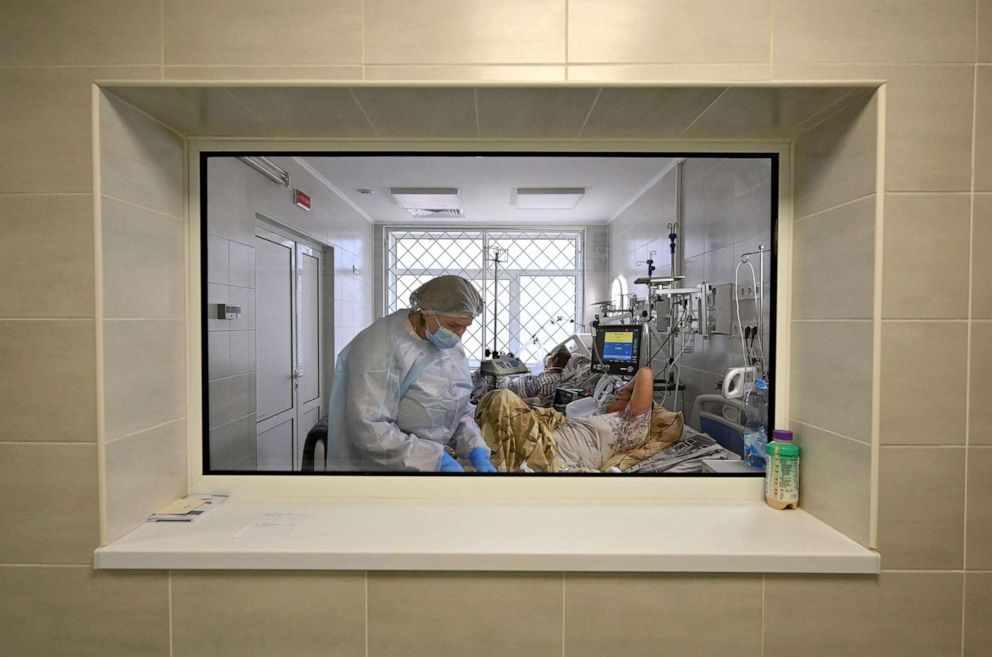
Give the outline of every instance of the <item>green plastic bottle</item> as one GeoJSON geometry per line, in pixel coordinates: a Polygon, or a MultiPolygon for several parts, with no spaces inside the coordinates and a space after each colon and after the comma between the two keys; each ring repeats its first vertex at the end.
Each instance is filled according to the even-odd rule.
{"type": "Polygon", "coordinates": [[[799,479],[800,447],[793,443],[793,435],[791,431],[781,430],[774,430],[771,441],[766,446],[767,457],[766,464],[766,502],[775,509],[798,508],[799,502],[799,479]]]}

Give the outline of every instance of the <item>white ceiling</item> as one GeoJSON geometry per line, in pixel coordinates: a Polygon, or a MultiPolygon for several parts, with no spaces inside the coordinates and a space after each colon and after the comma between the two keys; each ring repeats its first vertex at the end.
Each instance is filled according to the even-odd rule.
{"type": "Polygon", "coordinates": [[[306,156],[305,162],[375,223],[392,224],[455,224],[554,225],[607,223],[673,163],[670,157],[627,157],[466,155],[462,156],[306,156]],[[465,217],[456,219],[417,219],[398,206],[389,193],[389,187],[454,187],[459,189],[465,217]],[[584,187],[587,191],[575,208],[566,210],[519,210],[513,204],[513,190],[518,187],[584,187]],[[370,189],[375,193],[371,196],[358,193],[359,188],[370,189]]]}

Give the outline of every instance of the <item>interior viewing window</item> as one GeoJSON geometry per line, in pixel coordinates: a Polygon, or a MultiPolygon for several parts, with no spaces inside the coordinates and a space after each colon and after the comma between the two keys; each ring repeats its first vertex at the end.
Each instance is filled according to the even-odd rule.
{"type": "Polygon", "coordinates": [[[777,163],[775,154],[321,153],[201,153],[200,174],[204,474],[383,474],[491,476],[571,475],[760,475],[761,446],[774,413],[777,163]]]}

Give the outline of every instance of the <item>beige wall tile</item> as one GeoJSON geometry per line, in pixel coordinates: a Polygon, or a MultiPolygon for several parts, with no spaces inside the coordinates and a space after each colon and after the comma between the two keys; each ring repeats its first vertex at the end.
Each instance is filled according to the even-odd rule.
{"type": "Polygon", "coordinates": [[[800,501],[802,508],[847,536],[866,546],[869,542],[870,519],[871,451],[870,445],[837,436],[808,425],[792,421],[791,426],[802,452],[801,465],[801,492],[800,501]]]}
{"type": "Polygon", "coordinates": [[[680,0],[660,3],[652,0],[623,0],[607,3],[590,0],[570,0],[568,8],[568,57],[570,63],[671,63],[704,62],[763,63],[770,58],[770,15],[768,3],[762,0],[746,0],[730,3],[713,0],[680,0]]]}
{"type": "Polygon", "coordinates": [[[544,81],[565,81],[567,68],[563,65],[488,65],[456,64],[434,65],[427,64],[413,65],[372,65],[364,67],[365,79],[384,81],[410,81],[414,80],[435,81],[521,81],[525,82],[544,81]]]}
{"type": "Polygon", "coordinates": [[[334,0],[318,3],[301,0],[286,0],[275,5],[259,0],[173,0],[165,4],[164,47],[165,64],[174,65],[283,65],[360,63],[362,58],[362,3],[358,0],[334,0]]]}
{"type": "Polygon", "coordinates": [[[113,0],[93,0],[83,3],[67,3],[56,0],[38,0],[30,2],[7,2],[0,6],[0,66],[43,65],[97,65],[102,64],[159,65],[161,56],[161,6],[157,0],[134,0],[123,3],[113,0]]]}
{"type": "Polygon", "coordinates": [[[94,317],[93,204],[91,195],[67,195],[22,195],[0,196],[0,278],[4,283],[0,288],[0,317],[94,317]]]}
{"type": "Polygon", "coordinates": [[[915,2],[909,11],[901,0],[842,0],[826,3],[773,0],[773,37],[775,62],[883,62],[887,63],[952,62],[973,61],[975,37],[974,25],[975,7],[973,0],[924,0],[915,2]]]}
{"type": "Polygon", "coordinates": [[[186,420],[181,420],[111,442],[106,447],[107,500],[106,504],[108,541],[113,541],[136,528],[147,519],[148,515],[187,493],[186,444],[186,420]]]}
{"type": "Polygon", "coordinates": [[[568,80],[573,81],[690,81],[718,81],[722,82],[770,80],[771,68],[769,64],[650,64],[577,64],[571,63],[568,67],[568,80]]]}
{"type": "Polygon", "coordinates": [[[90,117],[91,93],[90,82],[94,79],[159,78],[159,67],[123,67],[95,68],[22,68],[0,69],[0,86],[4,91],[0,96],[0,151],[0,192],[92,192],[91,122],[90,117]]]}
{"type": "Polygon", "coordinates": [[[817,126],[799,135],[795,142],[795,217],[800,218],[873,193],[876,189],[876,176],[877,100],[867,100],[852,104],[817,126]]]}
{"type": "Polygon", "coordinates": [[[971,198],[964,194],[887,194],[885,200],[883,272],[883,317],[887,319],[952,319],[968,317],[968,293],[971,198]],[[939,262],[939,277],[933,268],[939,262]]]}
{"type": "Polygon", "coordinates": [[[978,62],[992,63],[992,0],[978,0],[978,62]]]}
{"type": "Polygon", "coordinates": [[[245,657],[290,654],[301,657],[321,655],[360,656],[365,654],[365,579],[362,573],[342,573],[295,571],[273,572],[236,571],[219,572],[173,572],[172,581],[172,620],[175,657],[245,657]]]}
{"type": "Polygon", "coordinates": [[[484,138],[569,138],[578,136],[588,116],[598,92],[595,88],[536,89],[532,88],[509,89],[491,88],[479,88],[476,93],[479,128],[479,135],[484,138]]]}
{"type": "Polygon", "coordinates": [[[349,88],[340,87],[291,89],[242,87],[229,89],[230,93],[271,129],[267,133],[272,136],[287,137],[373,137],[374,132],[349,88]]]}
{"type": "Polygon", "coordinates": [[[961,603],[963,576],[959,573],[884,573],[880,576],[771,575],[766,577],[765,652],[766,657],[791,657],[800,653],[821,657],[850,657],[857,655],[876,657],[905,657],[909,655],[925,655],[929,657],[953,657],[960,654],[961,603]]]}
{"type": "Polygon", "coordinates": [[[682,134],[687,137],[730,139],[750,139],[791,138],[805,126],[812,126],[841,107],[852,102],[856,96],[866,99],[872,94],[867,90],[852,90],[830,86],[780,89],[752,87],[730,87],[682,134]]]}
{"type": "Polygon", "coordinates": [[[989,402],[992,397],[992,322],[979,321],[972,323],[971,330],[970,361],[971,359],[969,390],[970,399],[969,412],[969,444],[992,445],[992,406],[989,402]]]}
{"type": "Polygon", "coordinates": [[[870,440],[871,416],[872,356],[873,350],[871,321],[813,321],[809,322],[792,322],[792,351],[791,414],[793,419],[865,442],[870,440]]]}
{"type": "Polygon", "coordinates": [[[992,66],[984,65],[977,67],[977,77],[975,127],[975,160],[974,165],[975,191],[992,191],[992,66]]]}
{"type": "Polygon", "coordinates": [[[873,317],[874,241],[876,196],[872,195],[860,200],[796,222],[793,231],[793,317],[799,319],[826,319],[830,318],[867,319],[873,317]]]}
{"type": "Polygon", "coordinates": [[[224,137],[228,136],[267,135],[270,128],[256,117],[223,86],[193,86],[164,88],[158,87],[128,87],[108,85],[105,89],[106,93],[117,97],[147,113],[184,136],[224,137]]]}
{"type": "Polygon", "coordinates": [[[465,652],[481,657],[513,654],[521,657],[562,655],[562,576],[558,574],[446,573],[370,573],[368,577],[368,656],[379,657],[459,654],[465,652]]]}
{"type": "Polygon", "coordinates": [[[96,410],[95,337],[93,320],[38,321],[10,320],[0,322],[0,405],[5,410],[0,413],[0,441],[74,441],[91,442],[96,440],[96,410]]]}
{"type": "Polygon", "coordinates": [[[102,95],[100,101],[100,144],[101,190],[103,194],[136,204],[179,218],[184,215],[184,154],[182,138],[119,99],[102,95]]]}
{"type": "Polygon", "coordinates": [[[230,81],[253,80],[361,80],[363,74],[362,67],[358,65],[344,66],[273,66],[269,65],[247,66],[242,65],[222,66],[170,66],[163,67],[165,80],[221,80],[230,81]]]}
{"type": "Polygon", "coordinates": [[[964,445],[966,408],[967,322],[907,322],[885,321],[882,328],[881,361],[881,402],[880,435],[882,445],[964,445]],[[926,403],[921,403],[920,386],[921,358],[925,359],[926,403]]]}
{"type": "Polygon", "coordinates": [[[966,567],[970,570],[992,570],[992,479],[989,475],[992,470],[992,446],[973,446],[968,448],[967,477],[967,510],[966,567]]]}
{"type": "Polygon", "coordinates": [[[976,194],[974,197],[972,246],[971,277],[972,300],[971,317],[977,319],[992,319],[992,194],[976,194]]]}
{"type": "Polygon", "coordinates": [[[969,191],[971,184],[971,138],[974,66],[965,65],[777,65],[773,65],[773,80],[887,80],[885,186],[887,191],[969,191]]]}
{"type": "Polygon", "coordinates": [[[104,657],[110,655],[127,655],[131,657],[166,657],[169,653],[169,607],[168,572],[99,572],[87,567],[40,567],[0,567],[0,590],[4,590],[4,604],[0,611],[0,654],[22,657],[104,657]]]}
{"type": "Polygon", "coordinates": [[[878,538],[883,567],[887,569],[961,569],[963,560],[965,449],[956,447],[882,447],[880,465],[878,538]]]}
{"type": "Polygon", "coordinates": [[[720,95],[722,88],[689,89],[685,88],[605,88],[599,96],[582,132],[582,138],[657,138],[677,136],[687,127],[720,95]]]}
{"type": "Polygon", "coordinates": [[[102,217],[104,316],[108,318],[142,317],[149,318],[182,318],[185,312],[184,267],[185,239],[183,221],[108,197],[104,197],[102,204],[102,217]]]}
{"type": "Polygon", "coordinates": [[[732,655],[742,657],[761,655],[762,581],[760,576],[744,575],[674,574],[667,575],[634,574],[567,574],[565,580],[565,654],[570,656],[627,655],[692,655],[700,657],[732,655]],[[718,617],[719,631],[703,630],[718,617]]]}
{"type": "Polygon", "coordinates": [[[965,574],[965,606],[964,657],[983,657],[992,653],[992,623],[988,622],[992,615],[992,573],[976,573],[970,572],[965,574]]]}
{"type": "Polygon", "coordinates": [[[424,0],[415,4],[401,0],[367,0],[365,4],[365,61],[371,64],[463,64],[564,63],[566,4],[559,0],[505,0],[496,4],[482,0],[424,0]]]}
{"type": "Polygon", "coordinates": [[[94,550],[100,543],[96,445],[92,444],[0,444],[0,499],[6,500],[0,515],[0,563],[89,564],[94,550]]]}
{"type": "Polygon", "coordinates": [[[380,136],[397,137],[477,137],[477,129],[474,91],[470,88],[369,88],[355,89],[355,94],[380,136]]]}
{"type": "Polygon", "coordinates": [[[183,417],[185,413],[185,360],[184,327],[182,321],[162,320],[109,320],[104,322],[105,416],[105,431],[107,439],[111,439],[183,417]]]}

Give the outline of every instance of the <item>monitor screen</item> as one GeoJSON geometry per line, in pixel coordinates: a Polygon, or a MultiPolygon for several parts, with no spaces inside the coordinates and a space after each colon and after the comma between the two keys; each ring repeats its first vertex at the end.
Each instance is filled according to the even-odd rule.
{"type": "Polygon", "coordinates": [[[604,361],[621,361],[628,362],[633,359],[634,334],[630,331],[610,331],[605,331],[602,356],[604,361]]]}
{"type": "Polygon", "coordinates": [[[632,375],[640,365],[641,357],[641,348],[642,326],[638,325],[612,325],[600,327],[597,331],[594,342],[592,370],[595,372],[619,375],[632,375]]]}

